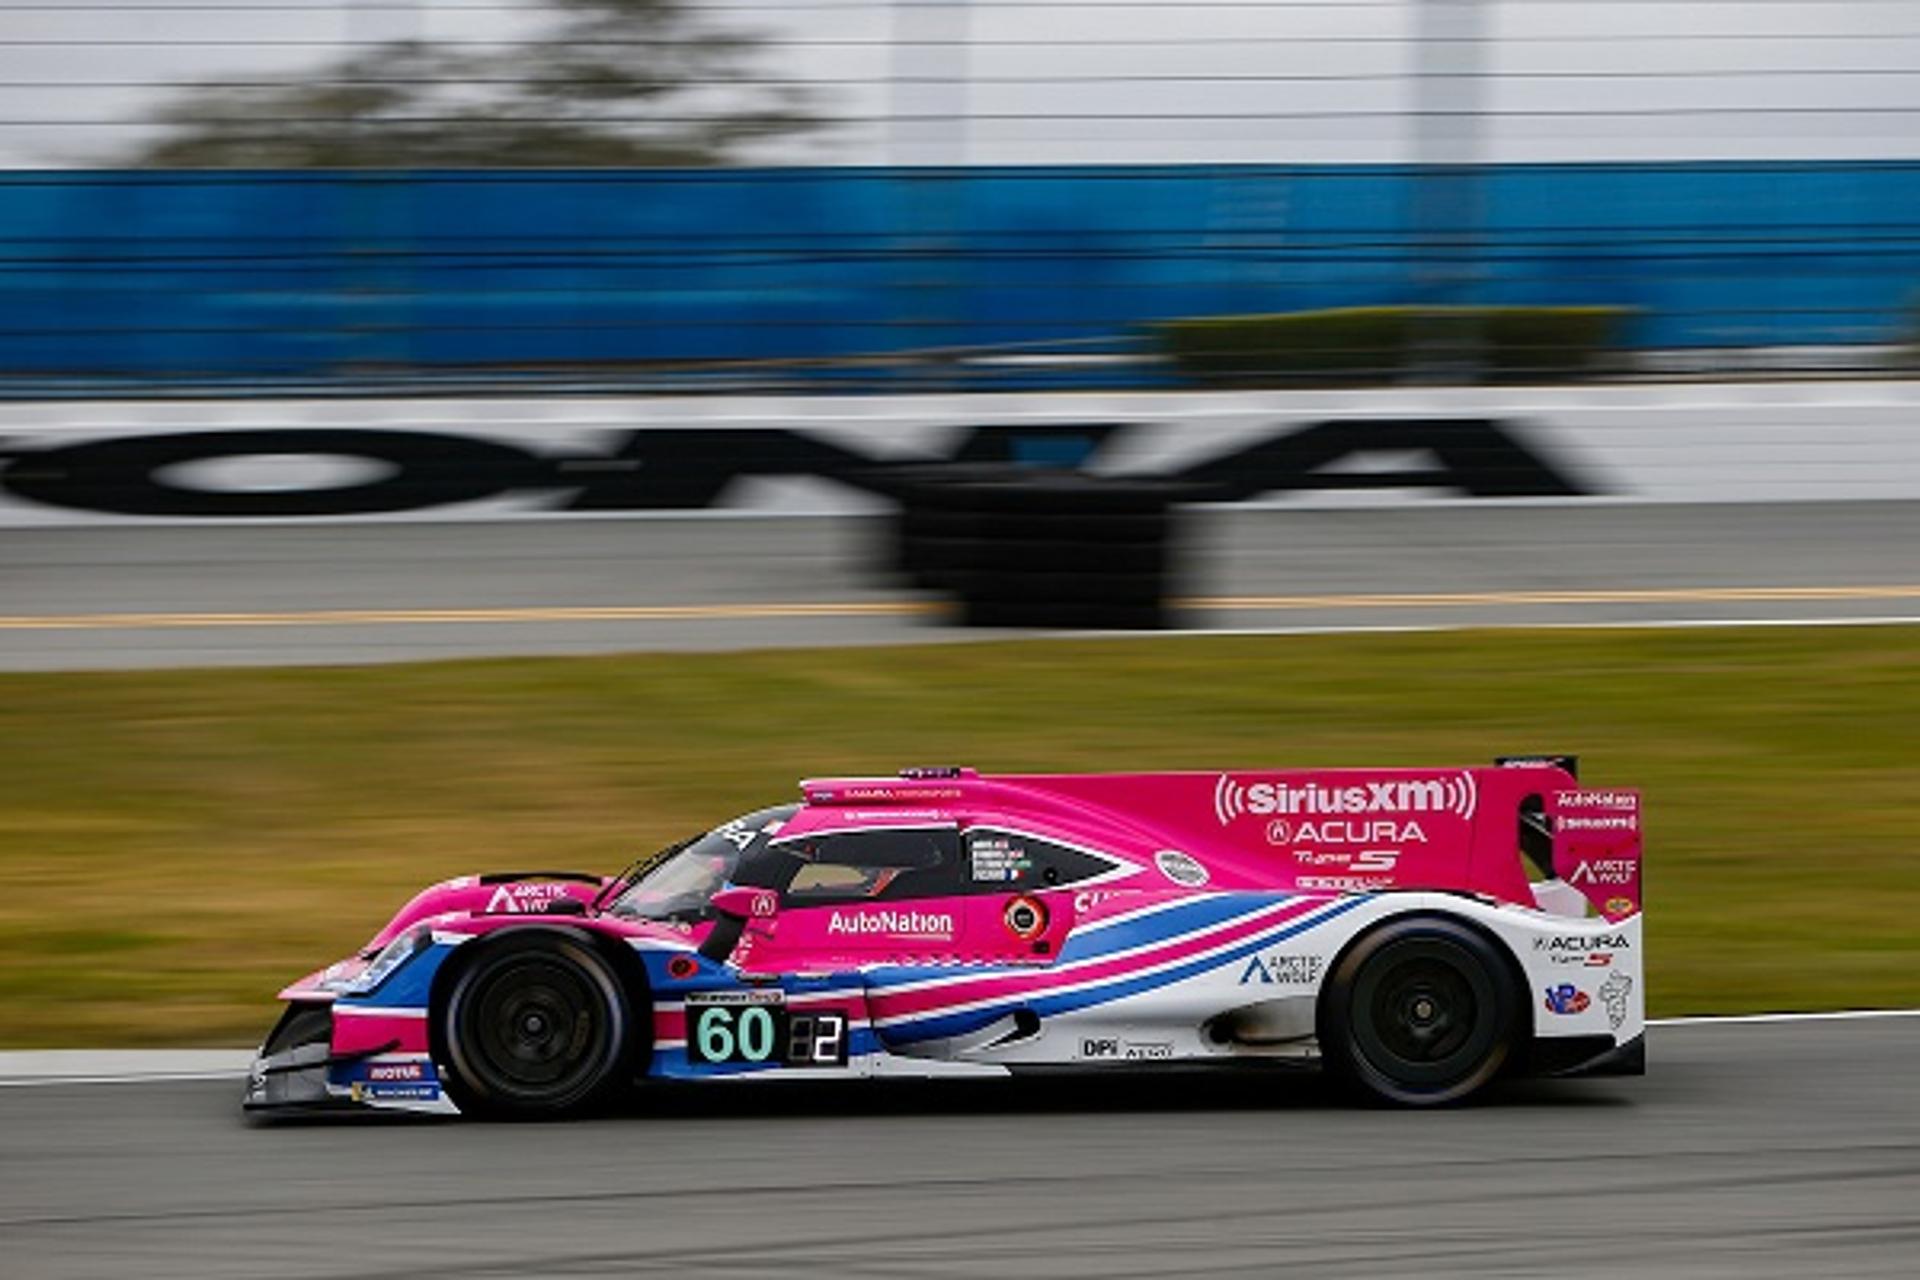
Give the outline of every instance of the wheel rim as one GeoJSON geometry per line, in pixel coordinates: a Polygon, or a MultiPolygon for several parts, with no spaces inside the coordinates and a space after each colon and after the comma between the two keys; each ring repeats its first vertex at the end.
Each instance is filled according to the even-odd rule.
{"type": "Polygon", "coordinates": [[[1416,1091],[1443,1089],[1470,1078],[1483,1069],[1500,1042],[1497,993],[1482,964],[1471,954],[1451,942],[1421,939],[1391,943],[1366,962],[1354,985],[1352,1035],[1362,1056],[1380,1074],[1396,1084],[1416,1091]]]}
{"type": "Polygon", "coordinates": [[[490,1094],[518,1103],[555,1103],[590,1089],[600,1077],[610,1034],[605,999],[595,982],[573,962],[558,957],[522,956],[498,961],[477,975],[460,1009],[459,1036],[476,1083],[490,1094]]]}

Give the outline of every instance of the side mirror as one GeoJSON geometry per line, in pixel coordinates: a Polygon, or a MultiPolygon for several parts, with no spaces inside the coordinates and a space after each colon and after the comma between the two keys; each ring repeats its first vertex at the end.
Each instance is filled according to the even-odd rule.
{"type": "Polygon", "coordinates": [[[772,919],[778,912],[778,894],[774,890],[745,887],[731,887],[719,891],[710,898],[709,903],[714,912],[723,918],[733,918],[743,921],[772,919]]]}
{"type": "Polygon", "coordinates": [[[717,918],[713,928],[699,946],[698,954],[719,964],[732,955],[750,921],[770,922],[778,912],[778,893],[772,890],[743,887],[733,887],[718,891],[709,900],[709,905],[717,918]]]}

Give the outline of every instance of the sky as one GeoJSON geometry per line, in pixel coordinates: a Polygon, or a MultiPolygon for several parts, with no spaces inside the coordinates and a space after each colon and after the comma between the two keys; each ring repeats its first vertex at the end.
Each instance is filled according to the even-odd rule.
{"type": "MultiPolygon", "coordinates": [[[[764,72],[809,83],[836,127],[743,155],[764,163],[1406,162],[1452,146],[1459,156],[1493,161],[1920,157],[1920,0],[1063,0],[698,0],[714,22],[765,34],[764,72]]],[[[0,167],[104,166],[155,135],[151,111],[180,85],[208,79],[274,77],[319,67],[356,43],[411,38],[512,42],[540,32],[539,4],[507,0],[0,0],[0,167]]]]}

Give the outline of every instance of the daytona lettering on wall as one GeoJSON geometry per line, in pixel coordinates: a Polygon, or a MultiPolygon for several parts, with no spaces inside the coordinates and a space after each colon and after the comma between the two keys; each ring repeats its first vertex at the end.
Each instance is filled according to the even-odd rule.
{"type": "Polygon", "coordinates": [[[230,519],[487,519],[589,512],[741,508],[809,514],[869,513],[892,496],[885,468],[928,462],[1002,462],[1038,455],[1104,474],[1176,479],[1204,487],[1211,502],[1346,506],[1375,489],[1397,504],[1521,497],[1562,502],[1602,496],[1644,501],[1920,500],[1920,438],[1906,429],[1916,384],[1877,382],[1874,395],[1805,392],[1784,403],[1763,384],[1665,387],[1655,403],[1637,386],[1540,389],[1518,414],[1504,391],[1466,392],[1455,417],[1433,417],[1426,389],[1316,392],[1311,416],[1288,392],[1117,393],[1092,421],[1077,397],[970,395],[964,408],[930,405],[926,397],[569,397],[264,399],[24,403],[0,408],[0,524],[103,523],[105,518],[202,522],[230,519]],[[755,480],[792,476],[810,483],[761,485],[755,480]],[[1659,432],[1661,450],[1643,449],[1649,431],[1659,432]]]}
{"type": "MultiPolygon", "coordinates": [[[[174,429],[181,415],[118,406],[94,416],[116,426],[38,427],[15,414],[0,444],[0,522],[24,522],[63,511],[170,520],[361,517],[435,513],[492,515],[697,509],[728,505],[742,479],[811,476],[847,487],[832,509],[863,510],[893,495],[892,469],[905,462],[1010,460],[1039,442],[1068,442],[1080,450],[1076,465],[1087,466],[1115,434],[1155,436],[1182,430],[1156,411],[1133,423],[1018,420],[974,426],[906,416],[883,432],[861,430],[871,402],[846,410],[847,424],[818,433],[772,425],[717,428],[672,425],[621,432],[567,420],[545,406],[517,411],[494,404],[472,418],[502,424],[482,431],[451,431],[438,426],[461,401],[449,400],[423,411],[418,401],[358,401],[358,417],[384,426],[311,425],[325,413],[300,402],[252,402],[247,421],[286,424],[234,430],[174,429]],[[902,433],[926,452],[901,456],[902,433]]],[[[1479,417],[1441,419],[1385,415],[1314,422],[1275,416],[1265,433],[1229,452],[1138,473],[1188,481],[1219,503],[1360,486],[1490,497],[1572,497],[1589,490],[1528,442],[1525,426],[1479,417]],[[1330,465],[1361,454],[1390,463],[1351,472],[1330,465]],[[1421,457],[1418,466],[1391,465],[1411,453],[1421,457]]],[[[614,421],[697,415],[671,403],[634,401],[617,410],[614,421]]],[[[807,413],[815,418],[835,402],[814,400],[807,413]]],[[[793,416],[769,410],[769,424],[793,416]]]]}

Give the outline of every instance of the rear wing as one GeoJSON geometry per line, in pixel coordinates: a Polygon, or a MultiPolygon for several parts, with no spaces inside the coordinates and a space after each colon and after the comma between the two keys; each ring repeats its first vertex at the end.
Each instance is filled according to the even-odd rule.
{"type": "Polygon", "coordinates": [[[1546,797],[1546,812],[1553,836],[1552,870],[1558,878],[1581,893],[1603,917],[1612,923],[1642,910],[1641,796],[1637,790],[1612,788],[1596,790],[1555,790],[1546,797]]]}

